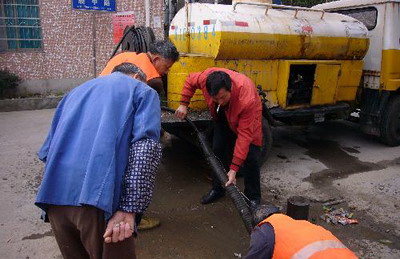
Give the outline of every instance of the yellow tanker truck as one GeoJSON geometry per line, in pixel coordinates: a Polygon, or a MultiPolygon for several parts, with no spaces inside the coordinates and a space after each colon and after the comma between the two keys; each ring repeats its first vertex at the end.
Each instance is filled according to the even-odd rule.
{"type": "MultiPolygon", "coordinates": [[[[379,136],[382,142],[392,146],[400,144],[400,17],[400,0],[385,1],[373,0],[345,0],[323,4],[310,8],[275,5],[259,1],[233,1],[232,5],[188,3],[176,13],[169,25],[169,38],[175,44],[182,55],[180,60],[172,67],[168,75],[167,98],[169,108],[177,108],[185,78],[191,72],[201,71],[209,67],[225,67],[245,74],[253,80],[266,96],[267,109],[264,113],[270,124],[279,121],[290,124],[323,122],[332,119],[346,119],[354,112],[359,112],[359,121],[365,132],[379,136]]],[[[195,92],[190,108],[194,110],[205,110],[206,108],[201,92],[195,92]]]]}

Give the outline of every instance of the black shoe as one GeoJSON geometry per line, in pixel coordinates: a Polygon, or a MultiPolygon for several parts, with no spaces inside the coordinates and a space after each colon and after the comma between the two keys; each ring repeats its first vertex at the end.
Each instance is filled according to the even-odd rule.
{"type": "Polygon", "coordinates": [[[211,189],[208,193],[201,198],[201,203],[204,204],[208,204],[215,201],[220,198],[224,196],[225,194],[226,193],[222,190],[219,190],[211,189]]]}

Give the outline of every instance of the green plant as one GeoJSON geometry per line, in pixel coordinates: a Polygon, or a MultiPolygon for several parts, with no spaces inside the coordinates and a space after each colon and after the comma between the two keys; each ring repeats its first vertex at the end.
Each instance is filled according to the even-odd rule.
{"type": "Polygon", "coordinates": [[[19,84],[22,80],[19,76],[11,72],[6,69],[2,70],[0,70],[0,98],[7,98],[11,97],[15,95],[16,89],[19,84]]]}

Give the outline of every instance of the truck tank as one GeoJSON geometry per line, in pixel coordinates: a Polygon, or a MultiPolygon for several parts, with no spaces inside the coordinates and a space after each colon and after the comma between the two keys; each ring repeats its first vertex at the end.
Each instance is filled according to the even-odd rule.
{"type": "Polygon", "coordinates": [[[361,60],[368,50],[368,30],[362,23],[351,17],[333,13],[326,13],[322,10],[301,8],[291,9],[291,7],[280,7],[259,3],[248,3],[241,2],[231,5],[207,4],[194,3],[188,4],[179,11],[171,22],[169,33],[170,40],[174,42],[180,52],[185,53],[201,54],[218,60],[225,59],[275,59],[352,60],[361,60]]]}

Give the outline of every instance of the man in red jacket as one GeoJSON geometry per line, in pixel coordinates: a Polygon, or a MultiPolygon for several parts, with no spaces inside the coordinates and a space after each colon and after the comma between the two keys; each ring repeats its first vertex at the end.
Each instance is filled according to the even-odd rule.
{"type": "MultiPolygon", "coordinates": [[[[210,68],[202,72],[192,73],[187,77],[182,91],[181,104],[176,111],[176,116],[182,120],[186,117],[190,100],[197,89],[201,89],[210,112],[215,122],[213,142],[213,150],[215,154],[223,163],[227,171],[228,180],[224,185],[236,184],[236,175],[239,170],[243,173],[245,187],[244,194],[257,206],[260,202],[261,197],[260,184],[260,167],[259,163],[262,143],[262,108],[261,101],[254,84],[249,78],[242,74],[228,69],[220,68],[210,68]]],[[[202,197],[201,202],[203,204],[211,203],[224,195],[225,191],[217,177],[213,174],[213,181],[212,188],[207,194],[202,197]]]]}

